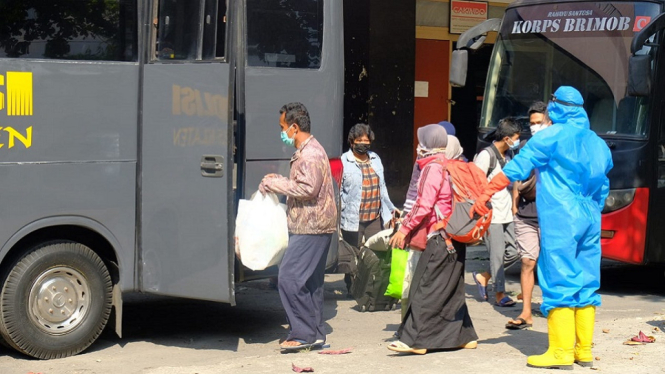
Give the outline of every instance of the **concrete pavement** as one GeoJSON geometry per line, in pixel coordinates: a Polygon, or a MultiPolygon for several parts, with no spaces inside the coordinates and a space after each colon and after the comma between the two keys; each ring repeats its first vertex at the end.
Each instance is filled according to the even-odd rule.
{"type": "MultiPolygon", "coordinates": [[[[500,308],[478,300],[476,286],[471,277],[471,271],[483,269],[489,265],[484,247],[471,247],[468,252],[466,275],[467,302],[474,325],[480,338],[478,349],[433,353],[422,356],[402,356],[394,354],[385,347],[400,322],[400,310],[362,314],[356,310],[354,301],[347,299],[342,275],[332,274],[326,276],[325,312],[331,349],[353,348],[352,353],[344,355],[319,355],[316,351],[280,355],[277,342],[286,335],[285,319],[277,292],[269,287],[266,280],[237,285],[237,307],[208,302],[138,296],[141,302],[126,303],[123,339],[106,332],[88,351],[74,357],[47,361],[30,360],[5,348],[0,348],[0,374],[42,373],[47,374],[134,373],[149,374],[291,373],[293,364],[302,367],[312,367],[315,373],[475,373],[494,372],[529,373],[548,372],[526,367],[526,355],[543,353],[547,349],[546,319],[535,317],[533,330],[509,331],[504,328],[506,321],[520,313],[521,303],[513,308],[500,308]]],[[[603,306],[598,309],[593,353],[599,360],[595,362],[596,370],[608,373],[665,373],[665,333],[665,286],[662,269],[605,265],[603,269],[603,306]],[[639,346],[621,345],[640,331],[656,337],[656,343],[639,346]]],[[[518,269],[508,273],[507,290],[515,295],[520,291],[518,269]]],[[[540,289],[535,287],[534,308],[541,300],[540,289]]],[[[575,366],[576,372],[592,370],[575,366]]]]}

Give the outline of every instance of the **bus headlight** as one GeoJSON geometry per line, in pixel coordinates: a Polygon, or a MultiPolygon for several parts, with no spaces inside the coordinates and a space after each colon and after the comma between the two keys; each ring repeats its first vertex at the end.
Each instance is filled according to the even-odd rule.
{"type": "Polygon", "coordinates": [[[605,205],[602,213],[607,213],[612,212],[627,206],[633,201],[635,194],[636,189],[624,189],[622,190],[611,190],[605,202],[605,205]]]}

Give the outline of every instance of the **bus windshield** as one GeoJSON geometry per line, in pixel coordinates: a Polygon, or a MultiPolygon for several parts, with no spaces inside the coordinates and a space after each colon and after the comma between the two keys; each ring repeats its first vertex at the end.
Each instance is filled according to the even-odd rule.
{"type": "MultiPolygon", "coordinates": [[[[660,5],[652,3],[604,2],[586,2],[564,3],[554,2],[510,9],[506,12],[491,60],[481,117],[480,127],[494,127],[502,117],[511,116],[526,119],[528,108],[534,101],[541,100],[547,102],[554,91],[560,86],[566,85],[575,87],[582,93],[591,124],[591,129],[600,135],[618,135],[636,137],[645,137],[647,133],[647,113],[650,99],[643,97],[631,97],[626,95],[630,46],[633,36],[660,12],[660,5]]],[[[650,53],[649,47],[645,47],[639,53],[650,53]]],[[[524,120],[523,126],[528,129],[528,121],[524,120]]]]}

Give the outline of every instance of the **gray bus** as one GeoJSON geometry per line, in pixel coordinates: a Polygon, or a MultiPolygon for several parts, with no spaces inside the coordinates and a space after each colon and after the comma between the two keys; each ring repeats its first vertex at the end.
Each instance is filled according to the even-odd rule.
{"type": "Polygon", "coordinates": [[[262,176],[272,171],[287,175],[292,151],[279,140],[278,109],[287,102],[301,101],[309,108],[314,133],[333,159],[341,154],[343,86],[343,40],[341,0],[74,0],[26,1],[0,1],[0,256],[0,334],[7,344],[23,353],[43,360],[77,354],[95,342],[114,311],[116,332],[121,333],[122,296],[133,291],[235,304],[234,282],[260,275],[246,273],[233,254],[233,233],[236,201],[256,190],[262,176]]]}

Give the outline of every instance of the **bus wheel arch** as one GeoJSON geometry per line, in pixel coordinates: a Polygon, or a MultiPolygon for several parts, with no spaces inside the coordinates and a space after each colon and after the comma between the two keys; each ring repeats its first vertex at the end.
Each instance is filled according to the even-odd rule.
{"type": "Polygon", "coordinates": [[[97,339],[113,314],[116,320],[116,332],[119,332],[122,301],[117,297],[119,274],[118,263],[114,248],[104,236],[86,227],[62,225],[41,228],[27,235],[14,244],[2,261],[0,284],[0,316],[0,334],[8,345],[27,355],[43,359],[66,357],[82,352],[97,339]]]}

